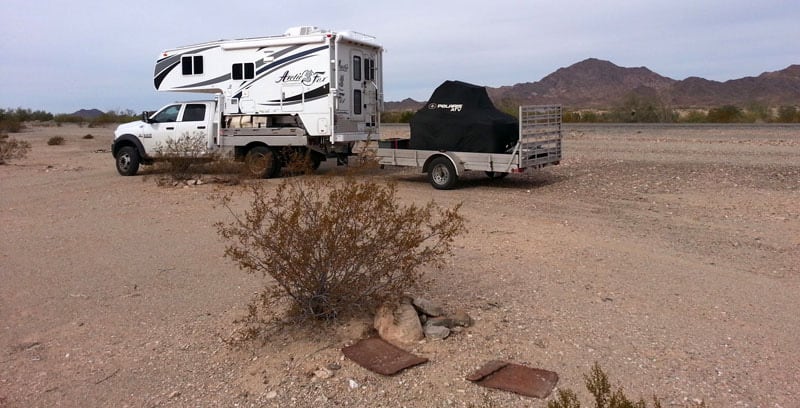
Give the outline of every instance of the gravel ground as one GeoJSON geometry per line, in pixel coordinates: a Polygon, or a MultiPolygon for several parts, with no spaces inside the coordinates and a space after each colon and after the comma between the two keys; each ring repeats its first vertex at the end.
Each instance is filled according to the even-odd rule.
{"type": "MultiPolygon", "coordinates": [[[[261,281],[238,270],[227,258],[212,223],[229,218],[209,197],[223,186],[158,187],[152,177],[118,177],[109,151],[111,128],[33,127],[12,136],[32,142],[28,156],[0,168],[0,407],[109,406],[301,406],[442,407],[545,406],[547,402],[478,387],[463,378],[487,360],[506,359],[560,373],[559,387],[573,388],[587,407],[590,400],[582,379],[595,361],[632,397],[658,395],[666,406],[685,406],[702,399],[710,407],[797,407],[800,327],[796,315],[800,300],[800,126],[592,126],[566,126],[562,165],[494,181],[478,173],[465,175],[458,190],[434,191],[423,174],[407,169],[381,169],[372,177],[396,181],[403,202],[423,203],[432,199],[447,207],[462,202],[469,232],[459,239],[455,255],[444,269],[426,271],[431,281],[422,294],[452,309],[465,309],[477,324],[442,341],[420,343],[409,349],[431,361],[390,378],[371,373],[343,358],[340,349],[360,336],[367,321],[355,320],[325,331],[276,333],[266,342],[232,348],[225,344],[261,281]],[[67,139],[62,147],[45,144],[55,134],[67,139]],[[330,369],[329,379],[314,375],[322,366],[330,369]]],[[[332,163],[325,163],[319,172],[332,172],[332,163]]]]}

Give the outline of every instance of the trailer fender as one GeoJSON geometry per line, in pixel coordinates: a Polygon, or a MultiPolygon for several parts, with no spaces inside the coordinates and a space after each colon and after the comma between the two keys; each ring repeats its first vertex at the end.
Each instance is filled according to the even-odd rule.
{"type": "Polygon", "coordinates": [[[460,160],[456,159],[458,158],[450,152],[443,151],[436,154],[431,155],[425,162],[422,168],[422,172],[425,173],[429,172],[430,168],[430,163],[438,157],[446,157],[453,165],[456,171],[456,176],[461,176],[465,171],[464,167],[460,160]]]}

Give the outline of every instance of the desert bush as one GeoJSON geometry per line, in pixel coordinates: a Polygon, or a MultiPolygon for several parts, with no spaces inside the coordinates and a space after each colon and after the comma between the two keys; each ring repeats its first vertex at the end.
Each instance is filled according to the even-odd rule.
{"type": "Polygon", "coordinates": [[[800,113],[797,107],[793,106],[781,106],[778,111],[777,121],[781,123],[795,123],[800,122],[800,113]]]}
{"type": "Polygon", "coordinates": [[[86,119],[77,115],[65,114],[59,114],[54,116],[53,120],[55,121],[58,126],[60,126],[65,123],[77,124],[81,126],[85,125],[86,119]]]}
{"type": "Polygon", "coordinates": [[[20,141],[13,138],[0,138],[0,165],[6,164],[8,160],[25,158],[30,148],[30,144],[26,141],[20,141]]]}
{"type": "Polygon", "coordinates": [[[93,139],[95,137],[91,134],[87,134],[83,136],[82,139],[89,140],[89,139],[93,139]]]}
{"type": "Polygon", "coordinates": [[[414,115],[416,111],[407,110],[405,111],[385,111],[381,113],[381,123],[409,123],[411,119],[414,115]]]}
{"type": "Polygon", "coordinates": [[[176,139],[169,138],[163,143],[158,144],[153,150],[156,161],[155,170],[158,173],[166,173],[174,180],[186,180],[194,177],[200,172],[192,171],[193,165],[214,160],[213,154],[208,151],[206,137],[205,133],[197,132],[193,134],[185,133],[176,139]]]}
{"type": "Polygon", "coordinates": [[[54,136],[50,138],[49,138],[47,142],[48,145],[63,145],[65,141],[64,137],[60,136],[54,136]]]}
{"type": "Polygon", "coordinates": [[[719,107],[710,109],[707,115],[708,122],[715,123],[734,123],[741,122],[744,118],[741,108],[733,105],[726,105],[719,107]]]}
{"type": "Polygon", "coordinates": [[[88,127],[92,128],[96,127],[100,127],[112,124],[131,122],[139,119],[139,116],[133,110],[117,111],[111,110],[89,121],[88,127]]]}
{"type": "Polygon", "coordinates": [[[13,117],[8,117],[0,119],[0,133],[16,133],[20,132],[23,128],[22,124],[17,118],[13,117]]]}
{"type": "Polygon", "coordinates": [[[216,222],[217,231],[228,243],[224,254],[246,272],[269,278],[259,296],[250,306],[249,330],[255,330],[252,325],[262,325],[270,320],[257,317],[256,309],[273,311],[282,304],[288,304],[285,314],[272,320],[293,324],[309,321],[330,320],[371,308],[381,302],[397,296],[420,283],[422,276],[419,267],[423,265],[441,266],[451,252],[454,238],[464,230],[464,220],[459,213],[460,205],[450,208],[442,208],[430,201],[425,206],[399,204],[396,185],[375,181],[369,178],[349,175],[340,177],[304,176],[285,178],[271,193],[264,183],[253,183],[248,187],[252,198],[248,209],[241,213],[234,211],[230,194],[220,198],[222,204],[233,215],[233,222],[216,222]]]}
{"type": "MultiPolygon", "coordinates": [[[[628,398],[621,387],[612,392],[612,388],[608,377],[597,362],[595,362],[589,374],[584,376],[585,385],[588,391],[593,395],[595,402],[594,408],[647,408],[647,404],[644,399],[633,401],[628,398]]],[[[576,393],[570,389],[559,389],[554,399],[549,402],[547,408],[580,408],[581,404],[577,397],[576,393]]],[[[658,398],[653,396],[653,408],[661,408],[662,406],[658,398]]],[[[690,405],[698,408],[706,406],[702,401],[700,404],[690,405]]]]}
{"type": "Polygon", "coordinates": [[[687,123],[702,123],[707,122],[707,114],[700,110],[693,109],[688,112],[685,116],[681,117],[680,121],[687,123]]]}

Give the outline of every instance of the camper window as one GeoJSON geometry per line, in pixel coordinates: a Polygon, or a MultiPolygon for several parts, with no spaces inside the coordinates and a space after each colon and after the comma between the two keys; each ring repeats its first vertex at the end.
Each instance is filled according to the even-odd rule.
{"type": "Polygon", "coordinates": [[[231,79],[236,80],[253,79],[255,75],[254,63],[237,63],[232,65],[231,79]]]}
{"type": "Polygon", "coordinates": [[[203,56],[183,56],[181,59],[182,71],[183,75],[198,75],[203,73],[203,56]]]}
{"type": "Polygon", "coordinates": [[[368,81],[373,81],[375,78],[375,60],[366,58],[364,60],[364,79],[368,81]]]}
{"type": "Polygon", "coordinates": [[[187,104],[184,112],[182,122],[192,121],[202,121],[205,119],[206,105],[202,104],[187,104]]]}
{"type": "Polygon", "coordinates": [[[353,80],[356,81],[361,81],[361,57],[359,56],[353,56],[353,80]]]}
{"type": "Polygon", "coordinates": [[[353,114],[358,115],[362,114],[362,105],[361,98],[362,94],[361,90],[354,90],[353,105],[353,114]]]}

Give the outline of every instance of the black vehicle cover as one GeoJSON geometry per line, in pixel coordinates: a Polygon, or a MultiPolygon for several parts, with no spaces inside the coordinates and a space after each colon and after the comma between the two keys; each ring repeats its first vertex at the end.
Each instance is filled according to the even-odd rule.
{"type": "Polygon", "coordinates": [[[410,122],[410,138],[409,145],[410,149],[429,150],[438,150],[493,153],[503,153],[513,147],[518,139],[518,123],[515,117],[500,111],[494,107],[484,87],[458,81],[446,81],[437,88],[425,106],[416,112],[410,122]]]}

